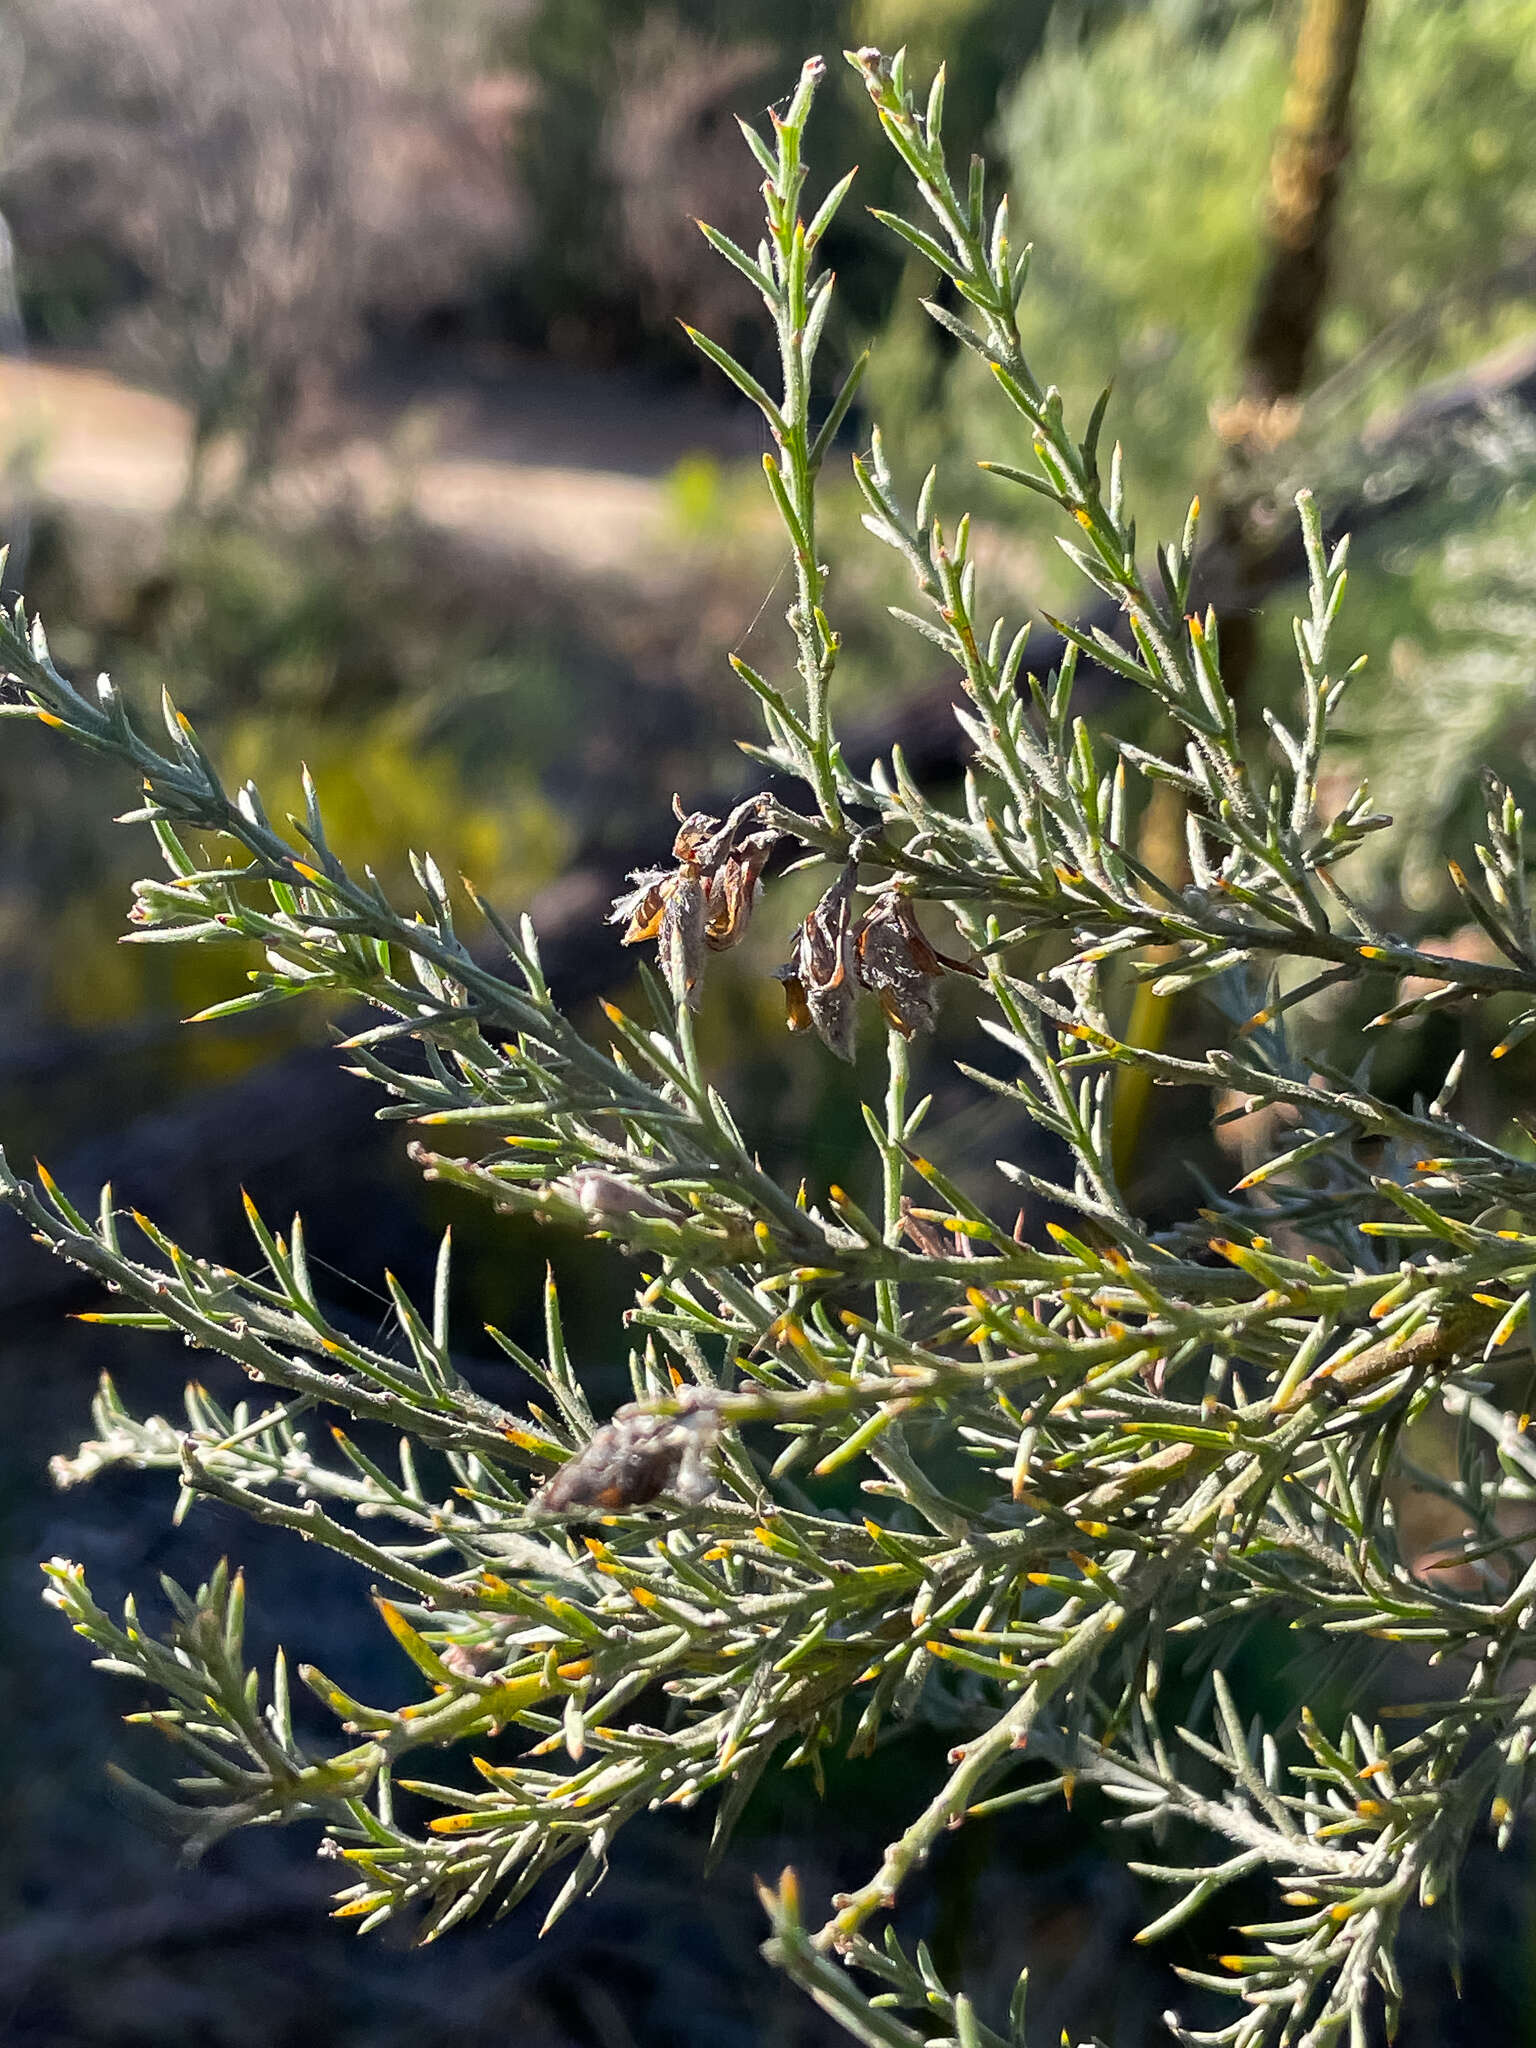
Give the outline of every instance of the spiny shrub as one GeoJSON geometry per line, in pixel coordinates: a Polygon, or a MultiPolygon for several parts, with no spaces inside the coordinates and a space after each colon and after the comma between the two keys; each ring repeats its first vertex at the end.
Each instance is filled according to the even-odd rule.
{"type": "Polygon", "coordinates": [[[103,1661],[164,1702],[152,1717],[192,1764],[169,1811],[195,1849],[246,1823],[313,1823],[344,1880],[337,1911],[370,1926],[402,1913],[431,1938],[562,1873],[550,1920],[595,1884],[631,1815],[708,1800],[722,1845],[765,1771],[872,1748],[906,1716],[963,1732],[873,1871],[808,1922],[791,1873],[766,1895],[772,1957],[864,2043],[1024,2043],[1023,1989],[992,2023],[880,1924],[949,1829],[1094,1785],[1147,1847],[1134,1867],[1169,1894],[1141,1938],[1170,1933],[1238,1880],[1274,1899],[1194,1984],[1233,1999],[1236,2016],[1205,2031],[1169,2015],[1183,2043],[1358,2043],[1401,1999],[1393,1946],[1409,1906],[1448,1901],[1475,1830],[1506,1840],[1530,1794],[1536,1451],[1498,1394],[1536,1274],[1536,1164],[1456,1116],[1459,1058],[1431,1098],[1404,1104],[1300,1045],[1321,993],[1389,981],[1382,1034],[1457,1002],[1508,1010],[1501,1054],[1536,1025],[1536,962],[1521,815],[1492,779],[1478,879],[1454,878],[1494,957],[1441,957],[1376,926],[1339,875],[1382,818],[1362,787],[1335,807],[1320,772],[1351,671],[1334,653],[1346,568],[1306,497],[1298,504],[1309,569],[1295,706],[1250,745],[1223,677],[1217,619],[1192,598],[1198,514],[1145,565],[1101,403],[1078,429],[1021,349],[1015,313],[1028,265],[977,161],[957,187],[942,151],[943,74],[920,108],[898,58],[852,57],[922,203],[918,219],[881,217],[951,285],[931,311],[1028,424],[1036,467],[999,473],[1060,509],[1068,551],[1116,628],[1070,626],[1054,673],[1028,674],[1025,634],[985,615],[967,523],[940,525],[931,480],[906,504],[875,440],[853,467],[871,533],[911,568],[921,655],[953,663],[972,760],[957,797],[918,789],[898,755],[856,774],[832,718],[838,646],[818,531],[817,485],[859,387],[861,360],[826,402],[815,368],[833,285],[817,254],[848,177],[803,218],[804,135],[823,67],[811,61],[768,138],[746,131],[762,170],[767,232],[754,252],[703,232],[763,298],[779,338],[774,391],[703,335],[697,345],[761,411],[774,442],[763,469],[793,555],[793,679],[731,664],[759,706],[776,793],[681,817],[670,861],[637,876],[615,913],[655,962],[594,1043],[550,1000],[533,933],[467,893],[489,932],[471,944],[438,866],[418,859],[419,901],[399,908],[330,847],[318,798],[281,830],[250,785],[232,793],[173,704],[155,741],[105,678],[92,696],[62,678],[20,607],[3,634],[7,706],[130,768],[167,874],[138,884],[132,938],[263,955],[220,1014],[317,995],[376,1013],[345,1047],[399,1116],[471,1151],[416,1149],[424,1171],[492,1204],[615,1240],[635,1261],[630,1404],[600,1424],[550,1292],[542,1357],[502,1340],[539,1395],[517,1414],[480,1396],[452,1357],[447,1247],[426,1308],[394,1288],[395,1339],[365,1344],[325,1312],[302,1237],[250,1216],[263,1267],[254,1280],[194,1254],[104,1196],[94,1216],[5,1170],[0,1193],[40,1237],[119,1297],[104,1319],[182,1335],[246,1368],[260,1392],[230,1412],[194,1385],[183,1422],[138,1418],[109,1386],[65,1479],[140,1466],[354,1561],[415,1679],[403,1704],[369,1704],[301,1665],[341,1732],[323,1749],[295,1734],[284,1659],[264,1676],[242,1660],[241,1578],[222,1569],[176,1605],[167,1637],[101,1610],[76,1564],[51,1563],[48,1595],[103,1661]],[[883,1031],[888,1081],[865,1112],[878,1201],[768,1177],[700,1061],[694,1014],[711,1003],[710,958],[775,911],[785,857],[824,873],[780,975],[806,1062],[883,1031]],[[908,1054],[952,989],[977,985],[997,1070],[978,1076],[1068,1160],[1059,1181],[1005,1158],[1041,1227],[1016,1229],[933,1164],[908,1054]],[[1231,1659],[1264,1627],[1324,1649],[1373,1638],[1450,1666],[1450,1691],[1389,1725],[1352,1713],[1335,1684],[1293,1725],[1250,1719],[1231,1659]],[[1131,1206],[1116,1159],[1117,1103],[1150,1084],[1198,1092],[1269,1139],[1233,1192],[1190,1186],[1184,1217],[1152,1225],[1131,1206]],[[1088,662],[1155,706],[1161,747],[1108,742],[1073,713],[1075,671],[1088,662]],[[1138,982],[1190,1001],[1183,1054],[1139,1043],[1125,1021],[1138,982]],[[1397,1533],[1407,1487],[1438,1495],[1457,1534],[1431,1564],[1397,1533]],[[1142,823],[1159,788],[1183,811],[1185,867],[1159,873],[1142,823]],[[478,1789],[420,1775],[445,1745],[468,1745],[478,1789]],[[836,1507],[859,1474],[869,1513],[836,1507]]]}

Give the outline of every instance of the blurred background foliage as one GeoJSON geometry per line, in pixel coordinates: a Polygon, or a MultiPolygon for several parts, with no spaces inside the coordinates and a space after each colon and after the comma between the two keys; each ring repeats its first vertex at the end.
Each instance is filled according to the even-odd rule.
{"type": "MultiPolygon", "coordinates": [[[[1474,947],[1444,865],[1467,851],[1483,759],[1536,798],[1536,434],[1526,410],[1536,375],[1536,0],[1369,0],[1328,288],[1306,389],[1263,446],[1238,448],[1245,328],[1264,263],[1267,176],[1301,0],[267,0],[12,0],[0,14],[0,208],[15,254],[0,282],[0,439],[7,526],[64,664],[110,670],[142,698],[168,685],[232,772],[255,774],[280,812],[309,760],[342,849],[408,888],[405,848],[425,844],[501,902],[598,937],[602,863],[667,845],[669,800],[731,789],[750,711],[724,667],[728,648],[782,674],[783,566],[761,497],[761,441],[681,336],[683,318],[756,360],[769,343],[748,295],[687,223],[696,214],[755,242],[756,174],[734,125],[787,90],[807,50],[908,42],[918,71],[949,58],[948,133],[992,157],[1035,254],[1025,334],[1079,418],[1107,382],[1147,536],[1181,521],[1189,492],[1272,504],[1303,479],[1369,514],[1358,551],[1348,637],[1370,657],[1338,776],[1366,774],[1408,828],[1366,883],[1384,920],[1474,947]],[[1436,440],[1400,432],[1451,407],[1458,424],[1436,440]]],[[[754,1914],[704,1898],[674,1830],[542,1958],[521,1926],[459,1944],[451,1963],[355,1951],[319,1919],[304,1845],[232,1845],[217,1869],[187,1877],[106,1802],[92,1764],[116,1743],[107,1697],[35,1609],[35,1557],[68,1547],[104,1586],[163,1554],[162,1499],[118,1480],[90,1499],[45,1494],[45,1457],[73,1440],[106,1346],[60,1329],[68,1288],[5,1240],[6,1537],[6,1783],[24,1820],[0,1856],[0,2000],[19,2042],[499,2042],[513,2023],[534,2043],[821,2042],[828,2030],[753,1972],[754,1914]]],[[[106,822],[134,796],[12,723],[0,764],[0,1119],[76,1184],[110,1171],[151,1212],[189,1214],[233,1258],[234,1181],[304,1204],[339,1295],[372,1327],[379,1266],[418,1276],[443,1219],[459,1224],[467,1333],[485,1316],[529,1337],[546,1248],[419,1188],[357,1102],[318,1092],[302,1020],[179,1030],[236,979],[194,953],[115,943],[145,841],[106,822]]],[[[1082,602],[1034,502],[971,467],[1018,451],[981,372],[917,306],[933,274],[852,205],[835,227],[839,369],[872,336],[876,354],[847,448],[878,419],[909,483],[937,456],[945,516],[973,504],[983,576],[1013,613],[1082,602]]],[[[1138,1891],[1081,1814],[959,1849],[934,1882],[928,1929],[953,1954],[1005,1920],[1038,1967],[1040,2041],[1098,2029],[1118,2048],[1159,2040],[1164,1966],[1129,1954],[1138,1891]]],[[[714,978],[704,1044],[774,1170],[848,1179],[858,1100],[829,1057],[785,1038],[771,970],[796,919],[794,884],[714,978]]],[[[827,532],[850,718],[890,719],[943,680],[885,607],[906,594],[862,534],[843,460],[827,474],[827,532]]],[[[1502,1912],[1480,1915],[1462,2016],[1426,1930],[1404,2040],[1528,2036],[1512,1949],[1531,1898],[1501,1875],[1502,1912]]],[[[819,1825],[798,1786],[766,1791],[720,1897],[794,1848],[808,1885],[837,1882],[883,1839],[878,1780],[894,1751],[860,1779],[857,1816],[819,1825]]],[[[263,1554],[258,1623],[279,1634],[300,1614],[342,1643],[323,1660],[367,1693],[366,1645],[343,1589],[263,1554]]],[[[864,207],[887,202],[894,172],[853,77],[823,96],[813,156],[825,180],[858,160],[864,207]]],[[[611,1380],[615,1274],[601,1251],[555,1244],[573,1340],[611,1380]]],[[[1241,608],[1249,715],[1290,687],[1289,590],[1241,608]]],[[[1017,1135],[935,1055],[958,1168],[982,1186],[1017,1135]]],[[[1142,1146],[1149,1205],[1194,1161],[1225,1171],[1199,1106],[1174,1098],[1142,1146]]],[[[183,1362],[147,1344],[109,1361],[171,1399],[183,1362]]],[[[232,1535],[211,1511],[164,1555],[187,1575],[232,1535]]],[[[1502,1131],[1533,1078],[1515,1059],[1482,1110],[1502,1131]]],[[[1351,1057],[1362,1016],[1317,1010],[1318,1045],[1351,1057]]],[[[1420,1086],[1446,1050],[1433,1028],[1393,1085],[1420,1086]]],[[[957,997],[940,1052],[968,1038],[957,997]]]]}
{"type": "MultiPolygon", "coordinates": [[[[1028,345],[1077,409],[1114,384],[1114,426],[1132,452],[1132,474],[1157,530],[1181,515],[1191,480],[1220,459],[1214,415],[1236,391],[1238,349],[1263,256],[1260,233],[1267,163],[1285,95],[1293,15],[1266,5],[1200,6],[1180,2],[1124,11],[1109,25],[1094,11],[1053,22],[1037,60],[1001,94],[994,127],[1016,212],[1036,254],[1023,310],[1028,345]]],[[[1372,0],[1355,100],[1355,139],[1343,185],[1335,261],[1308,401],[1289,460],[1298,473],[1328,474],[1327,446],[1420,387],[1529,328],[1536,222],[1536,8],[1519,0],[1471,0],[1452,9],[1426,9],[1406,0],[1372,0]]],[[[905,421],[940,409],[957,454],[992,454],[1011,434],[1007,415],[902,307],[904,352],[882,351],[873,411],[905,421]]]]}

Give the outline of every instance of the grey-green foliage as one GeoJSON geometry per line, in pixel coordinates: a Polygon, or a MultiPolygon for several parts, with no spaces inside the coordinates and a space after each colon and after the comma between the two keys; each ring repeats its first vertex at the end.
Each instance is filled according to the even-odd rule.
{"type": "Polygon", "coordinates": [[[1023,423],[1033,466],[1002,473],[1058,508],[1072,561],[1122,612],[1126,637],[1080,636],[1058,673],[1028,676],[1023,636],[987,618],[967,537],[899,500],[877,442],[856,468],[873,535],[911,566],[919,660],[954,662],[974,757],[958,802],[925,796],[896,758],[861,777],[842,758],[832,706],[838,644],[816,540],[816,484],[861,365],[827,417],[810,417],[811,368],[831,288],[817,246],[846,180],[803,222],[803,133],[823,67],[812,61],[759,155],[768,231],[755,252],[711,239],[762,294],[780,337],[782,379],[772,393],[702,337],[704,350],[762,409],[778,449],[764,467],[794,552],[793,681],[735,667],[762,707],[766,757],[809,794],[682,822],[672,864],[639,878],[621,913],[662,964],[594,1043],[552,1004],[530,930],[483,910],[500,966],[460,935],[452,892],[429,856],[416,860],[419,901],[400,908],[329,846],[318,803],[279,830],[249,785],[232,794],[172,703],[157,743],[107,681],[78,692],[19,609],[2,645],[11,705],[133,769],[168,874],[139,884],[132,937],[265,953],[230,1009],[330,994],[370,1005],[380,1020],[347,1043],[394,1115],[472,1150],[416,1150],[425,1170],[491,1202],[615,1238],[637,1262],[630,1359],[637,1408],[599,1431],[551,1295],[542,1357],[503,1340],[538,1396],[519,1414],[482,1399],[453,1362],[447,1248],[428,1307],[394,1289],[394,1340],[368,1344],[330,1320],[310,1280],[302,1235],[251,1217],[263,1268],[252,1280],[178,1246],[104,1194],[94,1216],[4,1170],[0,1194],[50,1245],[116,1290],[107,1318],[184,1336],[243,1365],[259,1391],[231,1411],[194,1386],[182,1421],[140,1417],[109,1387],[65,1481],[129,1464],[327,1546],[359,1564],[417,1681],[404,1705],[354,1700],[311,1664],[299,1673],[342,1726],[325,1749],[295,1733],[284,1661],[268,1676],[243,1661],[240,1580],[222,1571],[177,1608],[166,1638],[99,1608],[75,1564],[50,1565],[50,1597],[113,1669],[164,1701],[153,1716],[191,1768],[163,1809],[198,1847],[245,1822],[314,1820],[344,1882],[337,1909],[369,1926],[400,1912],[431,1937],[560,1873],[549,1918],[593,1885],[632,1814],[709,1800],[723,1841],[764,1770],[872,1748],[900,1718],[928,1713],[961,1737],[868,1878],[806,1922],[792,1875],[767,1895],[771,1955],[864,2042],[960,2042],[1025,2041],[1023,1995],[989,2020],[877,1925],[950,1828],[1093,1783],[1112,1804],[1159,1902],[1145,1940],[1185,1924],[1236,1880],[1272,1880],[1271,1905],[1191,1981],[1234,1999],[1225,2024],[1169,2023],[1185,2043],[1364,2043],[1373,2006],[1400,2001],[1393,1942],[1411,1904],[1449,1901],[1472,1832],[1509,1834],[1529,1795],[1536,1573],[1527,1542],[1536,1453],[1498,1395],[1536,1275],[1536,1165],[1456,1118],[1459,1059],[1431,1100],[1391,1101],[1291,1042],[1311,995],[1363,982],[1382,989],[1379,1031],[1461,1000],[1507,1011],[1506,1045],[1536,1025],[1536,964],[1521,814],[1497,783],[1464,894],[1497,959],[1442,959],[1373,924],[1340,873],[1386,824],[1363,788],[1320,808],[1319,781],[1351,667],[1336,645],[1346,566],[1302,498],[1311,587],[1295,635],[1300,684],[1265,753],[1243,751],[1214,616],[1189,609],[1196,516],[1144,566],[1102,405],[1074,428],[1022,347],[1016,311],[1027,265],[978,163],[957,191],[941,152],[942,73],[922,107],[895,60],[853,58],[923,206],[887,224],[952,278],[965,318],[936,310],[1023,423]],[[881,1193],[872,1215],[840,1187],[793,1193],[764,1174],[698,1057],[693,1009],[710,1005],[709,953],[739,939],[777,840],[827,876],[786,968],[791,1018],[847,1052],[863,987],[881,999],[890,1078],[866,1117],[881,1193]],[[924,1156],[907,1052],[954,970],[982,975],[993,1088],[1070,1153],[1060,1185],[1013,1158],[1001,1170],[1074,1221],[1023,1243],[924,1156]],[[1117,1085],[1145,1078],[1270,1113],[1271,1147],[1230,1195],[1192,1190],[1188,1222],[1155,1231],[1134,1210],[1113,1164],[1117,1085]],[[1375,1638],[1449,1665],[1449,1691],[1391,1727],[1322,1700],[1296,1731],[1252,1721],[1221,1668],[1242,1632],[1267,1622],[1318,1646],[1375,1638]],[[1078,647],[1157,703],[1178,739],[1159,755],[1098,739],[1071,709],[1078,647]],[[1199,994],[1207,1051],[1143,1050],[1118,1022],[1136,979],[1199,994]],[[1148,783],[1169,783],[1187,814],[1188,881],[1152,872],[1137,850],[1148,783]],[[1405,1479],[1438,1494],[1460,1535],[1432,1572],[1397,1533],[1405,1479]],[[1414,1425],[1440,1420],[1460,1449],[1442,1470],[1414,1466],[1414,1425]],[[480,1789],[435,1780],[427,1751],[467,1742],[480,1789]],[[924,936],[916,905],[955,924],[969,953],[946,963],[924,936]],[[836,1511],[817,1482],[851,1466],[869,1514],[836,1511]],[[317,1430],[336,1411],[369,1429],[317,1430]]]}

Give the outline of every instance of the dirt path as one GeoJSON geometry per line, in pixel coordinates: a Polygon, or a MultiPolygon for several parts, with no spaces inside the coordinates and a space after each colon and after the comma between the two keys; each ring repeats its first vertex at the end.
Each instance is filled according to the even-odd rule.
{"type": "MultiPolygon", "coordinates": [[[[672,530],[666,473],[689,453],[748,454],[756,442],[742,418],[691,393],[652,389],[632,379],[509,359],[496,373],[380,378],[345,403],[340,444],[323,457],[283,473],[273,489],[299,513],[342,492],[381,515],[405,499],[427,523],[517,556],[544,554],[580,560],[595,573],[647,579],[672,530]]],[[[0,359],[0,463],[39,501],[160,523],[174,510],[183,488],[190,440],[188,414],[178,403],[128,384],[101,368],[63,361],[0,359]]]]}

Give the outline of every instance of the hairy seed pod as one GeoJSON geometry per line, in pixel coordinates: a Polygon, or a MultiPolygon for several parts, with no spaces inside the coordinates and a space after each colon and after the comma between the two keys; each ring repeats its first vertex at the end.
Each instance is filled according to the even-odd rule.
{"type": "Polygon", "coordinates": [[[789,961],[777,972],[786,992],[789,1029],[796,1031],[812,1027],[836,1056],[851,1062],[854,1056],[857,984],[851,934],[851,902],[858,866],[850,862],[839,879],[826,893],[801,926],[789,961]]]}
{"type": "Polygon", "coordinates": [[[708,1497],[714,1486],[714,1454],[721,1430],[717,1396],[707,1388],[685,1388],[679,1394],[679,1413],[657,1414],[632,1403],[621,1408],[535,1495],[529,1505],[533,1512],[564,1513],[585,1509],[616,1511],[647,1505],[665,1493],[684,1503],[696,1505],[708,1497]]]}
{"type": "Polygon", "coordinates": [[[699,1001],[699,984],[702,973],[708,900],[703,882],[697,872],[683,869],[669,888],[658,935],[658,957],[662,972],[675,1000],[696,1009],[699,1001]]]}
{"type": "Polygon", "coordinates": [[[930,944],[919,925],[911,902],[893,888],[878,896],[856,924],[852,936],[859,982],[878,998],[889,1023],[906,1037],[932,1029],[937,1017],[937,985],[946,971],[980,977],[980,968],[941,953],[930,944]]]}

